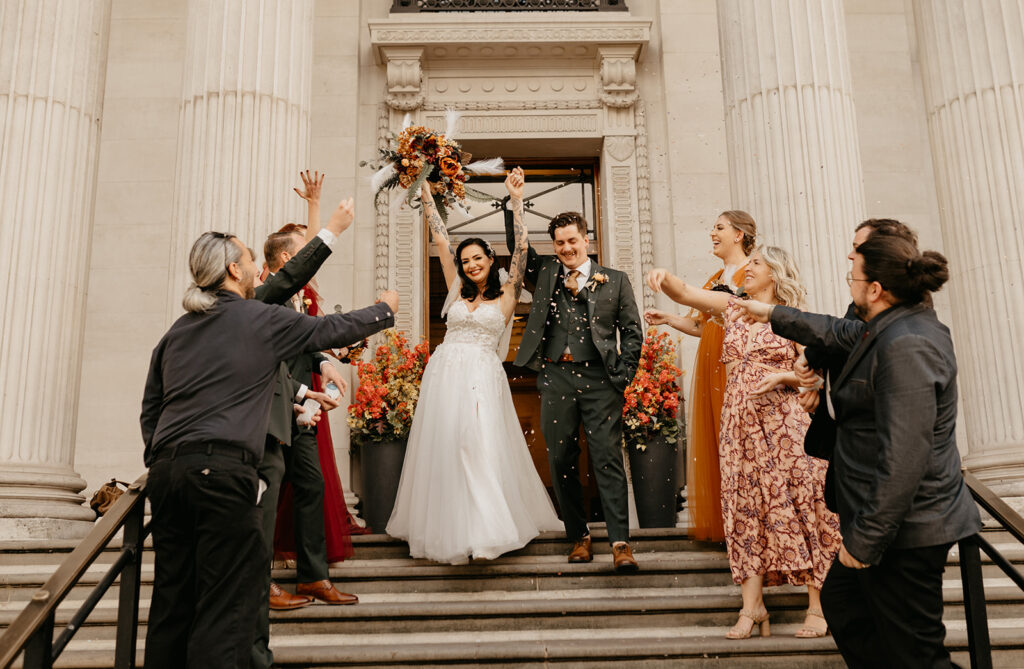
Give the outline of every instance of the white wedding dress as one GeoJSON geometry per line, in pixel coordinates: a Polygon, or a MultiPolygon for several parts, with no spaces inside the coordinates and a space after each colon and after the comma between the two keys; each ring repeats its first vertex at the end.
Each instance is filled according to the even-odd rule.
{"type": "Polygon", "coordinates": [[[408,541],[411,556],[455,564],[467,563],[470,557],[492,559],[523,546],[544,530],[563,529],[533,464],[515,409],[506,375],[496,351],[507,324],[497,303],[482,303],[472,312],[463,300],[456,301],[447,313],[447,335],[431,356],[423,376],[394,509],[386,530],[389,535],[408,541]]]}

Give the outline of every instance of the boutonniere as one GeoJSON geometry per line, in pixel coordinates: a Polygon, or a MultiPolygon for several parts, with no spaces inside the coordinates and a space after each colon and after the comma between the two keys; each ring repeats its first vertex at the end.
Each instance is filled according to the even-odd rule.
{"type": "Polygon", "coordinates": [[[584,287],[591,291],[595,289],[597,285],[605,284],[608,280],[608,276],[599,272],[595,272],[584,287]]]}

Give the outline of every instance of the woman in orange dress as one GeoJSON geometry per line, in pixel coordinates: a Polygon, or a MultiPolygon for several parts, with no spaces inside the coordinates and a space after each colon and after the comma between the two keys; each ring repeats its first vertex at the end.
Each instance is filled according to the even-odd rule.
{"type": "MultiPolygon", "coordinates": [[[[737,623],[726,636],[732,639],[748,638],[756,623],[763,637],[769,635],[768,616],[762,597],[763,585],[807,585],[809,602],[805,623],[796,636],[806,638],[825,636],[826,628],[820,605],[820,589],[841,543],[838,518],[824,503],[826,462],[805,454],[802,442],[810,422],[797,397],[798,380],[793,369],[801,351],[797,344],[773,334],[769,326],[745,323],[735,296],[689,286],[660,268],[649,273],[647,281],[654,292],[664,291],[674,301],[725,317],[722,359],[727,371],[719,445],[723,514],[727,548],[733,580],[741,586],[743,604],[737,623]]],[[[746,291],[757,301],[803,308],[805,294],[797,269],[787,253],[775,247],[764,247],[751,254],[745,275],[746,291]]]]}
{"type": "MultiPolygon", "coordinates": [[[[649,310],[646,315],[649,325],[667,324],[687,334],[700,338],[693,372],[687,424],[687,501],[690,517],[690,538],[719,542],[725,539],[722,516],[718,441],[726,377],[724,365],[720,362],[723,338],[722,318],[693,309],[686,317],[657,310],[649,310]]],[[[728,287],[733,294],[742,288],[748,256],[755,246],[756,224],[751,215],[738,209],[721,213],[711,231],[713,254],[722,260],[724,267],[709,278],[702,288],[728,287]]]]}

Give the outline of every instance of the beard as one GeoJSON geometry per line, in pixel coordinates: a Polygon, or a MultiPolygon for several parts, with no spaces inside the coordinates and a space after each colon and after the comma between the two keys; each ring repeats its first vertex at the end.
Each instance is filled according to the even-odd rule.
{"type": "Polygon", "coordinates": [[[853,309],[855,314],[863,321],[867,322],[868,309],[867,305],[863,305],[854,300],[853,305],[853,309]]]}

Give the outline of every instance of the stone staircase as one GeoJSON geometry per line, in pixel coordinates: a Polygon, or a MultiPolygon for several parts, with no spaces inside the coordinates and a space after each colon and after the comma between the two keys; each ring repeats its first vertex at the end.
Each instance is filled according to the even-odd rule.
{"type": "MultiPolygon", "coordinates": [[[[843,667],[831,637],[809,640],[792,637],[802,621],[807,594],[791,587],[769,588],[765,599],[772,616],[772,637],[735,641],[723,638],[740,607],[739,588],[731,584],[726,557],[720,547],[688,541],[680,529],[635,531],[632,545],[642,568],[636,575],[615,575],[602,530],[594,531],[598,553],[592,564],[569,565],[563,557],[568,546],[560,533],[546,533],[523,549],[498,560],[453,567],[408,558],[404,543],[380,535],[354,537],[357,556],[330,573],[339,589],[360,595],[360,605],[336,608],[318,604],[297,611],[272,613],[272,643],[279,667],[431,667],[484,665],[502,667],[588,667],[609,662],[628,667],[843,667]]],[[[0,543],[0,629],[5,628],[74,546],[61,544],[36,545],[0,543]]],[[[1024,667],[1024,594],[992,564],[984,565],[995,667],[1024,667]]],[[[112,667],[116,610],[116,585],[80,630],[56,665],[62,667],[112,667]]],[[[948,642],[958,662],[967,667],[967,639],[956,551],[946,572],[945,595],[948,642]]],[[[64,625],[106,568],[97,563],[57,612],[57,627],[64,625]]],[[[989,532],[985,536],[1017,565],[1024,565],[1024,547],[1000,532],[989,532]]],[[[151,589],[152,551],[146,551],[140,617],[145,625],[151,589]]],[[[273,577],[286,588],[294,586],[295,570],[276,570],[273,577]]],[[[110,563],[117,553],[112,548],[100,561],[110,563]]]]}

